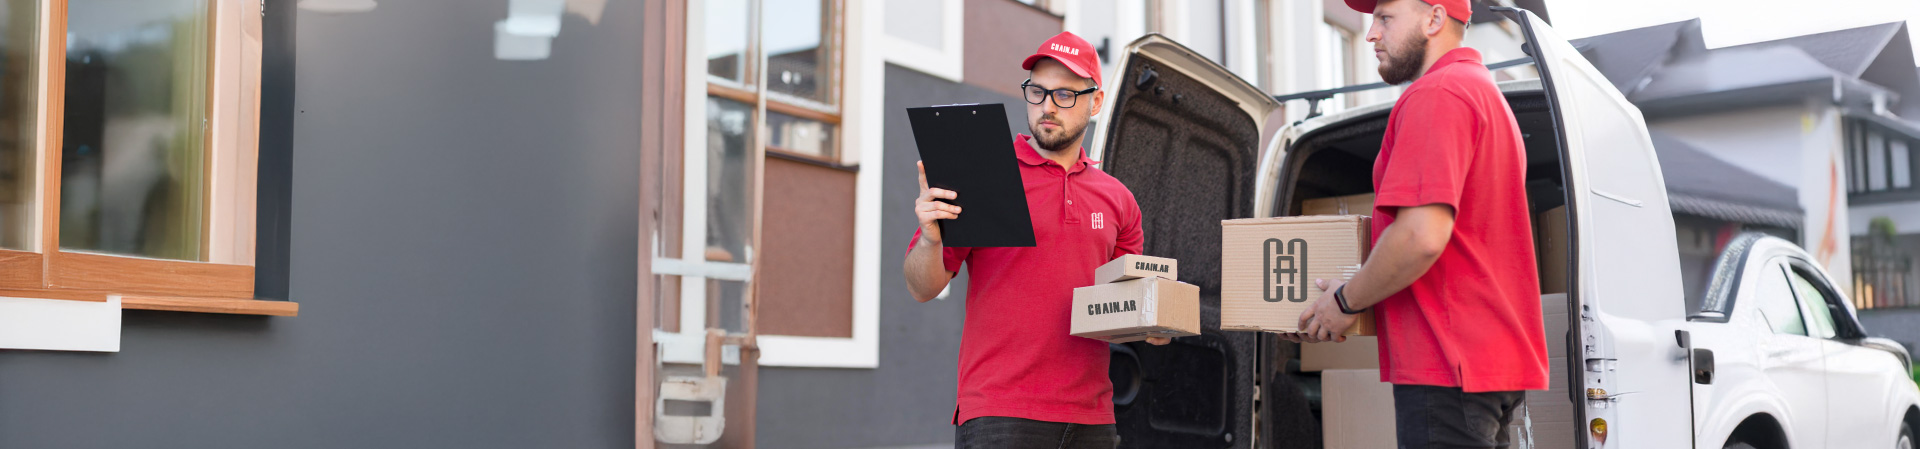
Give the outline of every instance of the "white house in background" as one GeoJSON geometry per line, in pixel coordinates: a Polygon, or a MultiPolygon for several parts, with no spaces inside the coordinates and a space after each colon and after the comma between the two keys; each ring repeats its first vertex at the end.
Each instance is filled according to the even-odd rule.
{"type": "MultiPolygon", "coordinates": [[[[1644,112],[1650,128],[1669,139],[1791,189],[1797,208],[1765,204],[1766,198],[1722,204],[1721,212],[1741,211],[1746,218],[1716,217],[1745,226],[1766,225],[1787,213],[1800,214],[1792,230],[1805,248],[1839,278],[1851,280],[1853,303],[1862,309],[1920,306],[1920,290],[1911,255],[1920,253],[1920,187],[1914,182],[1915,160],[1912,149],[1920,146],[1920,100],[1901,101],[1920,96],[1920,83],[1906,23],[1896,22],[1716,49],[1705,48],[1698,19],[1619,32],[1575,41],[1586,56],[1644,112]]],[[[1715,230],[1681,228],[1680,233],[1719,234],[1715,230]]],[[[1669,179],[1690,175],[1666,166],[1669,179]]]]}

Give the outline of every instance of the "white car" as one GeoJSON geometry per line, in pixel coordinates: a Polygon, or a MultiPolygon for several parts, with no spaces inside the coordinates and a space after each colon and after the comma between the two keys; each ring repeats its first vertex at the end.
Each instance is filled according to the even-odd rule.
{"type": "Polygon", "coordinates": [[[1867,337],[1844,293],[1802,249],[1788,241],[1759,234],[1745,234],[1733,240],[1717,260],[1708,289],[1685,327],[1691,338],[1694,384],[1692,394],[1698,440],[1708,448],[1711,443],[1743,448],[1913,448],[1914,428],[1920,427],[1920,394],[1910,376],[1912,366],[1906,348],[1889,340],[1867,337]]]}
{"type": "MultiPolygon", "coordinates": [[[[1920,414],[1903,347],[1863,337],[1847,303],[1819,269],[1788,242],[1754,237],[1741,242],[1745,254],[1763,254],[1762,260],[1741,259],[1714,281],[1715,299],[1690,308],[1683,285],[1674,225],[1658,158],[1641,114],[1577,51],[1535,15],[1515,8],[1493,8],[1520,29],[1540,78],[1500,83],[1522,129],[1527,150],[1529,191],[1536,212],[1565,205],[1565,226],[1538,230],[1567,241],[1567,294],[1547,296],[1552,391],[1529,393],[1526,448],[1910,448],[1920,414]],[[1774,322],[1788,323],[1788,310],[1799,311],[1808,336],[1775,334],[1774,322]],[[1828,308],[1799,309],[1801,290],[1820,293],[1828,308]],[[1763,275],[1771,265],[1789,287],[1780,291],[1763,275]],[[1802,273],[1797,285],[1786,273],[1802,273]]],[[[1264,334],[1219,331],[1220,220],[1295,215],[1304,199],[1366,193],[1391,104],[1375,104],[1285,125],[1267,120],[1282,103],[1209,60],[1164,36],[1150,35],[1128,45],[1119,55],[1090,149],[1106,171],[1130,187],[1142,209],[1147,253],[1181,260],[1181,280],[1201,287],[1203,333],[1165,346],[1115,345],[1110,369],[1123,447],[1320,448],[1315,388],[1298,380],[1298,346],[1264,334]]]]}

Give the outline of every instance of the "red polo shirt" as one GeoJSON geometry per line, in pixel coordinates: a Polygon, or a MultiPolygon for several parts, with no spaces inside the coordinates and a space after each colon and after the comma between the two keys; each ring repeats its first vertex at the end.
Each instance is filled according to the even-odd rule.
{"type": "MultiPolygon", "coordinates": [[[[957,401],[953,425],[981,416],[1015,417],[1043,421],[1089,424],[1114,424],[1108,365],[1110,359],[1108,343],[1069,335],[1072,289],[1092,285],[1096,267],[1124,254],[1139,254],[1143,242],[1140,211],[1131,192],[1115,178],[1097,169],[1085,153],[1070,167],[1063,167],[1037,153],[1024,134],[1015,137],[1015,146],[1037,246],[1025,248],[943,248],[944,266],[955,273],[965,264],[970,275],[959,360],[957,401]]],[[[913,242],[920,241],[917,229],[913,242]]]]}
{"type": "Polygon", "coordinates": [[[1524,188],[1526,160],[1522,136],[1510,108],[1475,49],[1461,48],[1448,52],[1402,94],[1392,111],[1372,177],[1376,195],[1372,229],[1377,239],[1392,222],[1397,208],[1446,203],[1456,211],[1451,237],[1437,261],[1409,287],[1376,305],[1382,381],[1398,384],[1462,387],[1467,392],[1538,390],[1548,388],[1548,363],[1527,199],[1524,188]]]}

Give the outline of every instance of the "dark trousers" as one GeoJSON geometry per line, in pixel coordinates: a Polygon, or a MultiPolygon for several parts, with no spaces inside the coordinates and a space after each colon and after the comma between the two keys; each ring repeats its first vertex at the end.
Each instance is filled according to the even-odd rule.
{"type": "Polygon", "coordinates": [[[1064,449],[1113,449],[1119,444],[1115,425],[1092,425],[1039,421],[1019,418],[990,416],[970,419],[957,427],[955,447],[961,449],[990,448],[1002,448],[1025,449],[1031,448],[1064,449]]]}
{"type": "Polygon", "coordinates": [[[1465,393],[1461,388],[1414,385],[1393,385],[1398,446],[1403,449],[1508,448],[1512,437],[1506,430],[1524,399],[1524,393],[1519,391],[1472,393],[1465,393]]]}

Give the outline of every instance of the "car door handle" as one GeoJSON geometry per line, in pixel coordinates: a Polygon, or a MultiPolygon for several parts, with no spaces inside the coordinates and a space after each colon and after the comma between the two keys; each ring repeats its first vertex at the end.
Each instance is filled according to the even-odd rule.
{"type": "Polygon", "coordinates": [[[1712,384],[1715,371],[1714,353],[1710,349],[1696,348],[1692,350],[1692,357],[1693,381],[1698,384],[1707,385],[1712,384]]]}

